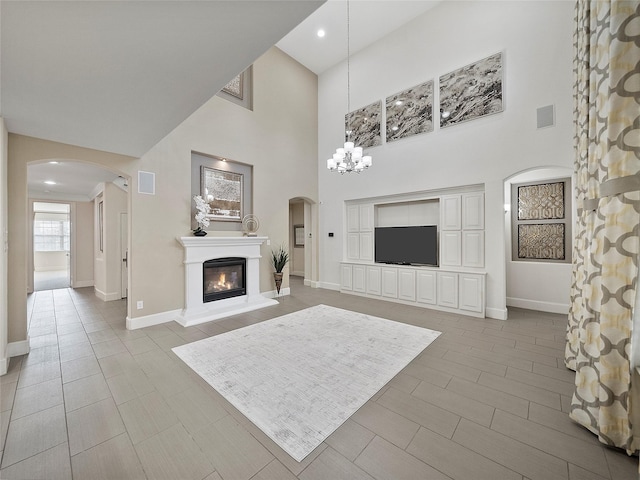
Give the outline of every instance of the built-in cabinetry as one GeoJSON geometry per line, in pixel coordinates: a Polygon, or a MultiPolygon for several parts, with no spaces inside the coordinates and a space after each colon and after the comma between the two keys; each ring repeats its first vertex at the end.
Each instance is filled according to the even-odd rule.
{"type": "Polygon", "coordinates": [[[351,263],[341,263],[341,292],[355,294],[440,310],[480,317],[485,316],[485,274],[443,270],[438,268],[405,266],[374,266],[351,263]]]}
{"type": "Polygon", "coordinates": [[[479,188],[462,187],[431,194],[427,192],[393,198],[383,198],[346,202],[346,217],[345,261],[341,263],[341,281],[340,288],[342,292],[480,317],[485,317],[485,274],[482,270],[485,264],[484,227],[484,192],[479,188]],[[432,225],[438,225],[439,237],[439,267],[392,265],[374,263],[375,241],[374,231],[376,226],[432,225]]]}

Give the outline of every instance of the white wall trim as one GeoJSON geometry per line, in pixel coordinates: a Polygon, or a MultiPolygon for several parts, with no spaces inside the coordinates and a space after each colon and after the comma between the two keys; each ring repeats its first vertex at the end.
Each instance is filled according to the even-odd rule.
{"type": "Polygon", "coordinates": [[[182,314],[182,309],[178,309],[140,317],[132,318],[128,316],[126,318],[126,328],[129,330],[133,330],[161,324],[176,320],[182,314]]]}
{"type": "Polygon", "coordinates": [[[8,343],[7,348],[7,357],[9,358],[27,354],[30,352],[30,341],[27,335],[27,339],[22,341],[8,343]]]}
{"type": "Polygon", "coordinates": [[[506,309],[502,309],[486,307],[485,310],[485,317],[500,320],[507,320],[508,318],[508,310],[506,309]]]}
{"type": "Polygon", "coordinates": [[[304,285],[313,288],[320,288],[319,283],[320,282],[315,281],[305,278],[304,281],[304,285]]]}
{"type": "Polygon", "coordinates": [[[92,287],[94,286],[94,281],[92,280],[82,280],[80,281],[74,281],[73,284],[73,288],[77,288],[92,287]]]}
{"type": "Polygon", "coordinates": [[[6,358],[1,358],[0,361],[0,376],[4,375],[7,373],[9,364],[9,359],[8,357],[6,358]]]}
{"type": "Polygon", "coordinates": [[[275,290],[265,292],[261,292],[261,295],[267,298],[271,298],[276,299],[280,297],[290,295],[290,289],[291,288],[287,287],[285,288],[281,288],[280,293],[279,293],[275,290]]]}
{"type": "Polygon", "coordinates": [[[103,292],[97,288],[95,288],[95,295],[99,298],[104,301],[109,301],[120,300],[121,298],[121,293],[119,292],[111,292],[107,293],[103,292]]]}
{"type": "Polygon", "coordinates": [[[509,306],[539,311],[551,313],[568,314],[569,308],[569,304],[554,303],[550,302],[545,302],[519,298],[507,297],[507,306],[509,306]]]}
{"type": "Polygon", "coordinates": [[[330,290],[339,291],[340,291],[340,284],[328,282],[317,282],[318,288],[322,288],[330,290]]]}

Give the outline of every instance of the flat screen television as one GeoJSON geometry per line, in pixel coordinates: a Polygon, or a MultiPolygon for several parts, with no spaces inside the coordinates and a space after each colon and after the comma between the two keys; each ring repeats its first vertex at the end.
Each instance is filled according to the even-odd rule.
{"type": "Polygon", "coordinates": [[[380,263],[425,265],[438,266],[438,237],[437,226],[433,225],[423,226],[381,227],[375,227],[375,262],[380,263]]]}

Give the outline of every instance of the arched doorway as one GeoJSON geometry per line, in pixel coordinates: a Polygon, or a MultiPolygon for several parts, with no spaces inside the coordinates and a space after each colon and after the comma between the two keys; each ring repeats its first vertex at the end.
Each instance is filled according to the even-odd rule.
{"type": "MultiPolygon", "coordinates": [[[[572,201],[573,193],[573,173],[570,168],[549,166],[525,170],[514,174],[504,180],[504,199],[505,213],[504,232],[506,276],[506,302],[507,306],[564,314],[568,312],[571,269],[571,260],[573,239],[571,226],[575,223],[575,206],[572,201]],[[563,200],[564,218],[567,224],[561,230],[566,240],[563,260],[539,258],[523,258],[527,255],[519,255],[518,250],[521,233],[518,220],[518,190],[519,186],[551,185],[562,182],[567,183],[563,200]]],[[[529,220],[527,224],[541,227],[553,222],[542,217],[538,220],[529,220]]]]}
{"type": "Polygon", "coordinates": [[[317,229],[317,218],[315,202],[305,197],[296,197],[289,200],[289,231],[290,259],[289,272],[290,276],[301,280],[304,285],[316,287],[318,275],[317,241],[315,233],[317,229]]]}

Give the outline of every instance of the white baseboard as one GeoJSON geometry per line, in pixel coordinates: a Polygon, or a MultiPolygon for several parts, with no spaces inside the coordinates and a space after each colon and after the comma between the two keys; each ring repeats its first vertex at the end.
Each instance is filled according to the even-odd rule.
{"type": "Polygon", "coordinates": [[[507,320],[508,316],[508,312],[507,309],[502,309],[486,307],[485,310],[485,317],[500,320],[507,320]]]}
{"type": "Polygon", "coordinates": [[[94,286],[94,281],[92,280],[82,280],[80,281],[74,281],[73,284],[73,288],[77,288],[92,287],[94,286]]]}
{"type": "Polygon", "coordinates": [[[4,357],[6,358],[0,358],[0,376],[4,375],[7,373],[9,364],[9,357],[4,357]]]}
{"type": "Polygon", "coordinates": [[[304,281],[304,285],[313,288],[320,288],[319,286],[319,282],[310,280],[305,278],[304,281]]]}
{"type": "Polygon", "coordinates": [[[127,316],[126,319],[126,328],[129,330],[133,330],[137,329],[161,324],[176,320],[182,314],[182,309],[177,309],[179,310],[168,311],[141,317],[131,318],[127,316]]]}
{"type": "Polygon", "coordinates": [[[8,343],[7,348],[7,357],[11,358],[12,357],[28,354],[30,351],[30,341],[27,335],[27,339],[22,341],[8,343]]]}
{"type": "Polygon", "coordinates": [[[291,288],[287,287],[285,288],[281,288],[280,293],[279,293],[275,290],[265,292],[261,292],[262,296],[270,299],[273,298],[278,298],[284,296],[290,295],[290,289],[291,288]]]}
{"type": "Polygon", "coordinates": [[[340,291],[340,285],[338,284],[326,282],[317,282],[318,288],[328,289],[329,290],[340,291]]]}
{"type": "Polygon", "coordinates": [[[569,310],[569,304],[554,303],[550,302],[545,302],[519,298],[507,297],[506,302],[508,307],[509,306],[545,312],[563,314],[568,314],[569,310]]]}
{"type": "Polygon", "coordinates": [[[103,292],[97,288],[94,288],[95,292],[95,295],[102,300],[106,302],[109,301],[120,300],[121,298],[121,293],[119,292],[108,292],[110,293],[103,292]]]}

